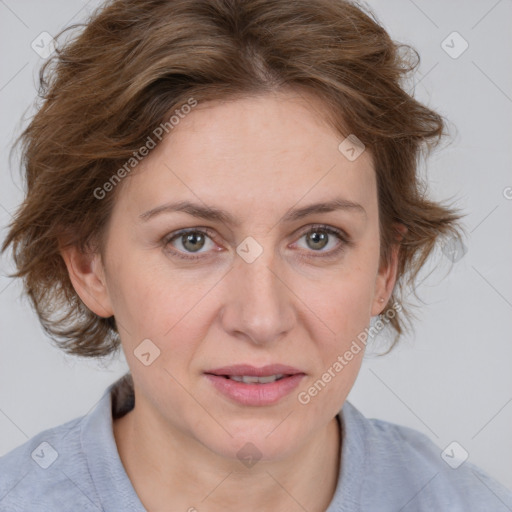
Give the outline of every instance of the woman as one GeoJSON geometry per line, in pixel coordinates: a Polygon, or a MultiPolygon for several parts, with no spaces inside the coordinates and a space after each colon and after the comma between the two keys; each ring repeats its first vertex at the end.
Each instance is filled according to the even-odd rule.
{"type": "Polygon", "coordinates": [[[122,347],[131,372],[108,388],[92,413],[42,433],[0,459],[0,510],[213,511],[235,508],[271,511],[511,510],[512,494],[470,463],[449,466],[428,438],[410,429],[366,418],[345,400],[359,372],[372,316],[401,334],[408,312],[401,298],[401,288],[414,287],[416,275],[441,237],[460,239],[459,213],[422,196],[416,165],[421,150],[435,145],[443,132],[443,118],[405,93],[400,81],[415,65],[368,14],[352,3],[328,0],[300,1],[184,1],[115,0],[106,4],[42,71],[44,103],[22,136],[28,195],[10,227],[3,248],[12,247],[18,273],[47,331],[67,353],[98,358],[122,347]]]}

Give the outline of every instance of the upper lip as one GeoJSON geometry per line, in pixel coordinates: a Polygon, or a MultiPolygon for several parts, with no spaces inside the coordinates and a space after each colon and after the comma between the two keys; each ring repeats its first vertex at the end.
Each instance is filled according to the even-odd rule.
{"type": "Polygon", "coordinates": [[[289,365],[276,364],[272,364],[257,368],[251,365],[245,364],[239,364],[237,365],[232,365],[205,371],[205,373],[221,376],[253,376],[262,377],[281,374],[286,375],[291,375],[305,373],[289,365]]]}

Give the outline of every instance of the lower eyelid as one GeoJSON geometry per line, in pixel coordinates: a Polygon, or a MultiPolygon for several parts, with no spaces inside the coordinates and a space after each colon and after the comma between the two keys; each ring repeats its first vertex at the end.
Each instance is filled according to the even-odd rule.
{"type": "Polygon", "coordinates": [[[337,246],[327,251],[318,250],[316,251],[312,249],[308,250],[306,249],[298,250],[300,257],[305,259],[318,258],[322,258],[327,259],[331,257],[335,257],[339,254],[346,249],[348,244],[341,239],[340,238],[337,246]]]}

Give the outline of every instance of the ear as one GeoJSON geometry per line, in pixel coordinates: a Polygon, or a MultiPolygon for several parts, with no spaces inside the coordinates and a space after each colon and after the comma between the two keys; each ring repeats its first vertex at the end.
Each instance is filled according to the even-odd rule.
{"type": "Polygon", "coordinates": [[[75,246],[60,247],[61,255],[66,265],[70,279],[75,290],[81,299],[88,308],[99,316],[107,318],[113,316],[113,311],[106,284],[104,269],[100,254],[95,252],[85,252],[81,251],[75,246]]]}
{"type": "Polygon", "coordinates": [[[395,242],[392,246],[389,261],[381,264],[376,280],[374,295],[371,311],[371,316],[375,316],[379,314],[384,310],[393,290],[396,281],[398,265],[398,259],[400,247],[400,242],[407,231],[407,227],[402,224],[395,224],[398,234],[395,242]],[[380,300],[382,297],[383,301],[380,300]]]}

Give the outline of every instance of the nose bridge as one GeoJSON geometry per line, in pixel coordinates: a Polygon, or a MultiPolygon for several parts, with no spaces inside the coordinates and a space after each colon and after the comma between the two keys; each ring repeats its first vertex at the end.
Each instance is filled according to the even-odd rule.
{"type": "Polygon", "coordinates": [[[254,343],[262,344],[271,342],[280,337],[293,326],[294,315],[290,292],[283,282],[282,267],[279,263],[279,257],[276,258],[270,243],[265,248],[253,239],[242,242],[238,247],[233,269],[230,273],[231,285],[223,317],[224,328],[233,334],[237,331],[246,335],[254,343]]]}

